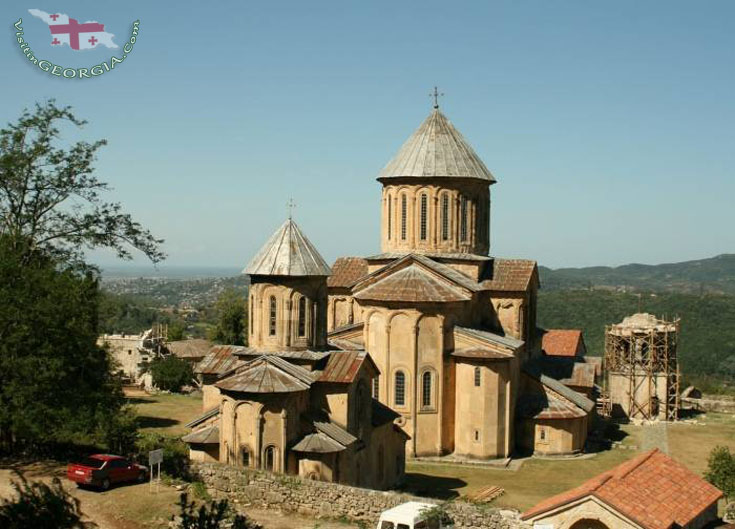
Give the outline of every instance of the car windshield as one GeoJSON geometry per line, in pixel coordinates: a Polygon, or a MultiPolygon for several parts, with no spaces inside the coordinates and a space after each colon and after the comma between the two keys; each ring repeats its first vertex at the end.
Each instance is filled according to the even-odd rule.
{"type": "Polygon", "coordinates": [[[102,460],[88,457],[75,461],[75,464],[96,469],[101,469],[105,462],[106,461],[102,460]]]}

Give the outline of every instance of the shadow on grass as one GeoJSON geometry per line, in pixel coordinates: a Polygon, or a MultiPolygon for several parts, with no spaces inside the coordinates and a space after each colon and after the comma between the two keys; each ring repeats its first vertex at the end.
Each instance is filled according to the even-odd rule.
{"type": "Polygon", "coordinates": [[[127,404],[149,404],[155,402],[155,401],[149,398],[133,397],[127,397],[126,400],[127,404]]]}
{"type": "Polygon", "coordinates": [[[679,410],[679,419],[693,419],[697,417],[706,413],[705,411],[699,409],[691,408],[683,408],[679,410]]]}
{"type": "Polygon", "coordinates": [[[144,416],[138,416],[137,423],[139,428],[165,428],[173,426],[180,424],[180,421],[173,419],[160,417],[144,416]]]}
{"type": "Polygon", "coordinates": [[[457,498],[460,494],[455,490],[466,486],[467,482],[461,479],[450,477],[435,476],[418,473],[409,473],[405,473],[405,482],[401,490],[410,494],[447,500],[457,498]]]}

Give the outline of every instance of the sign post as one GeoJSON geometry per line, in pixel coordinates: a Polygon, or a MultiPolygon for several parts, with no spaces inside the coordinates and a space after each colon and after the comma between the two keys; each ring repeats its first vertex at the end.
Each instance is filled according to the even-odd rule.
{"type": "Polygon", "coordinates": [[[160,484],[161,476],[161,463],[163,460],[163,449],[158,449],[149,452],[149,459],[150,479],[149,490],[152,489],[154,473],[154,465],[157,465],[158,469],[158,473],[156,481],[156,492],[158,492],[160,484]]]}

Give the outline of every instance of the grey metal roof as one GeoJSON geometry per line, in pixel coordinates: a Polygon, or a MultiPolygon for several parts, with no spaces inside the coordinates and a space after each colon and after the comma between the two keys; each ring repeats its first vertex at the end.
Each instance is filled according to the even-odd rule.
{"type": "Polygon", "coordinates": [[[183,441],[190,444],[219,444],[219,425],[213,425],[208,427],[197,430],[181,438],[183,441]]]}
{"type": "Polygon", "coordinates": [[[327,264],[311,242],[305,236],[293,220],[289,218],[283,224],[270,238],[245,268],[242,273],[253,275],[298,276],[329,276],[332,272],[327,264]]]}
{"type": "Polygon", "coordinates": [[[378,178],[409,177],[460,177],[486,180],[491,184],[497,182],[493,176],[469,144],[444,115],[438,109],[434,109],[428,117],[403,145],[395,156],[381,171],[378,178]]]}
{"type": "Polygon", "coordinates": [[[194,368],[195,373],[206,375],[213,375],[222,376],[236,369],[241,363],[236,354],[246,348],[232,345],[216,345],[211,347],[208,354],[194,368]]]}
{"type": "Polygon", "coordinates": [[[297,452],[318,453],[330,453],[342,451],[346,449],[346,447],[325,434],[317,431],[316,433],[308,434],[293,447],[292,450],[297,452]]]}
{"type": "Polygon", "coordinates": [[[216,406],[206,411],[201,415],[196,418],[185,425],[188,428],[192,428],[199,424],[200,424],[210,418],[217,416],[219,413],[219,408],[220,407],[216,406]]]}
{"type": "Polygon", "coordinates": [[[281,358],[294,360],[317,361],[324,359],[331,354],[327,351],[313,351],[309,350],[295,351],[263,351],[252,348],[245,348],[245,349],[236,353],[238,356],[245,357],[251,357],[255,358],[266,355],[275,356],[281,358]]]}
{"type": "Polygon", "coordinates": [[[224,390],[247,393],[288,393],[308,390],[313,382],[313,375],[307,370],[278,357],[269,355],[264,355],[249,362],[240,368],[233,374],[217,383],[216,387],[224,390]]]}
{"type": "Polygon", "coordinates": [[[536,379],[545,386],[556,392],[572,402],[581,409],[589,413],[595,406],[594,402],[583,395],[547,375],[540,372],[540,368],[537,364],[529,363],[523,369],[526,374],[536,379]]]}
{"type": "Polygon", "coordinates": [[[455,326],[455,331],[462,333],[496,344],[515,350],[523,346],[525,341],[506,336],[501,336],[491,332],[477,329],[455,326]]]}
{"type": "Polygon", "coordinates": [[[315,428],[320,432],[328,436],[335,441],[345,446],[345,447],[350,445],[358,440],[357,438],[335,423],[326,421],[314,420],[313,423],[315,428]]]}

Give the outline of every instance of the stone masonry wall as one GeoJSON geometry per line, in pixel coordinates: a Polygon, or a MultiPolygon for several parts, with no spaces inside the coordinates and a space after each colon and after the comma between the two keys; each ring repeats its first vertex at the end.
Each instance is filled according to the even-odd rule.
{"type": "MultiPolygon", "coordinates": [[[[195,469],[211,494],[217,498],[226,498],[238,506],[250,505],[262,509],[277,509],[322,518],[345,518],[355,521],[364,521],[369,528],[375,527],[380,514],[387,509],[408,501],[419,501],[440,504],[440,500],[420,498],[388,491],[378,491],[316,481],[303,480],[297,477],[274,474],[256,470],[233,467],[215,463],[196,463],[195,469]]],[[[525,529],[531,527],[519,520],[517,512],[496,509],[464,502],[451,502],[444,505],[449,516],[453,519],[456,529],[525,529]]]]}

